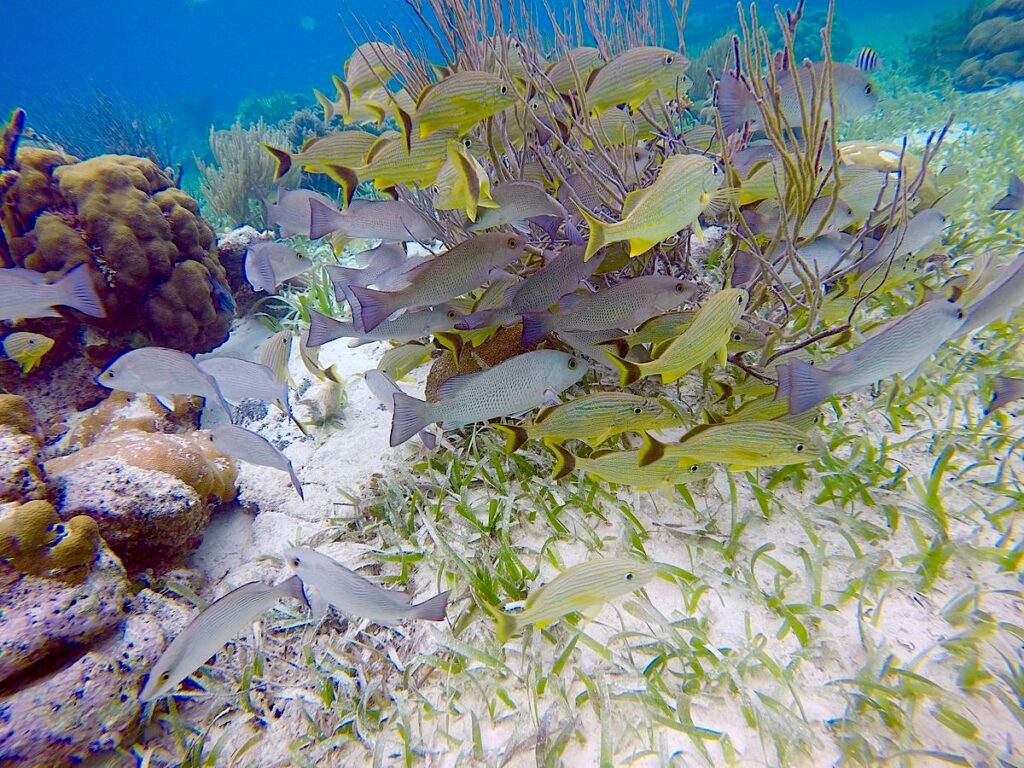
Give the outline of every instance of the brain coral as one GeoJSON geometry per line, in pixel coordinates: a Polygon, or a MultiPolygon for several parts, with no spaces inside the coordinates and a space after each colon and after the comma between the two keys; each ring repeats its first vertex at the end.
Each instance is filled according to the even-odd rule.
{"type": "Polygon", "coordinates": [[[193,353],[208,351],[224,341],[234,309],[211,226],[200,216],[197,203],[147,158],[107,155],[81,161],[54,150],[22,146],[12,158],[0,158],[0,164],[8,165],[0,195],[0,267],[19,266],[39,271],[52,280],[79,263],[92,262],[108,318],[87,320],[113,334],[141,331],[154,343],[193,353]]]}

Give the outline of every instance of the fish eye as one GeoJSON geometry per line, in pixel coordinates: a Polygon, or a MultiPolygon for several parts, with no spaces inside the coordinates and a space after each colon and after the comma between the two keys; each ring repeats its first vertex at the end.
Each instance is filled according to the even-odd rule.
{"type": "Polygon", "coordinates": [[[741,295],[739,295],[737,301],[737,305],[742,305],[744,302],[743,296],[741,295]]]}
{"type": "Polygon", "coordinates": [[[161,682],[165,682],[170,678],[170,674],[169,671],[164,671],[159,677],[159,678],[161,682]]]}
{"type": "Polygon", "coordinates": [[[300,558],[294,556],[291,560],[291,566],[294,567],[299,567],[301,563],[300,558]]]}
{"type": "Polygon", "coordinates": [[[438,185],[433,185],[432,190],[434,194],[439,194],[440,190],[438,185]]]}
{"type": "Polygon", "coordinates": [[[957,319],[962,320],[964,317],[964,311],[962,308],[957,310],[957,319]]]}
{"type": "Polygon", "coordinates": [[[503,84],[500,88],[500,93],[503,94],[507,94],[508,90],[507,86],[503,84]]]}
{"type": "Polygon", "coordinates": [[[578,365],[577,359],[573,357],[568,361],[568,365],[569,369],[574,370],[578,365]]]}
{"type": "Polygon", "coordinates": [[[674,56],[670,54],[665,57],[664,62],[667,65],[673,64],[672,63],[674,59],[674,56]]]}
{"type": "Polygon", "coordinates": [[[683,293],[686,289],[686,285],[681,282],[675,285],[674,289],[676,293],[683,293]]]}
{"type": "Polygon", "coordinates": [[[453,310],[449,310],[447,313],[447,317],[450,319],[456,319],[457,315],[457,313],[453,310]]]}
{"type": "Polygon", "coordinates": [[[638,151],[634,153],[634,160],[639,161],[640,161],[641,157],[641,153],[638,151]]]}
{"type": "Polygon", "coordinates": [[[737,333],[734,333],[732,337],[733,341],[735,342],[739,342],[743,339],[742,338],[741,334],[737,333]]]}
{"type": "Polygon", "coordinates": [[[518,247],[518,242],[517,238],[510,237],[507,242],[508,247],[513,249],[518,247]]]}
{"type": "Polygon", "coordinates": [[[795,447],[796,452],[799,453],[803,452],[804,448],[804,446],[802,443],[798,443],[795,447]]]}
{"type": "Polygon", "coordinates": [[[699,465],[695,464],[690,467],[690,472],[693,473],[697,473],[699,470],[699,465]]]}
{"type": "Polygon", "coordinates": [[[625,579],[628,581],[632,581],[634,578],[634,574],[631,572],[627,572],[625,575],[625,579]]]}
{"type": "Polygon", "coordinates": [[[641,406],[638,406],[634,407],[633,412],[636,415],[640,415],[643,413],[643,409],[641,406]]]}
{"type": "Polygon", "coordinates": [[[870,83],[866,83],[864,90],[865,95],[871,95],[873,91],[872,85],[870,83]]]}
{"type": "Polygon", "coordinates": [[[471,147],[472,145],[472,140],[468,137],[463,139],[463,144],[467,149],[471,147]]]}

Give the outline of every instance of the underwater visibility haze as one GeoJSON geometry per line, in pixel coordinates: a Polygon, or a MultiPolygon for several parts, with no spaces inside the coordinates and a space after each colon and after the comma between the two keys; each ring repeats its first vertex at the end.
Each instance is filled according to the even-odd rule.
{"type": "Polygon", "coordinates": [[[0,81],[0,766],[1010,766],[1024,763],[1024,365],[1021,328],[1024,279],[1024,3],[1020,0],[766,5],[684,0],[593,0],[511,4],[488,0],[312,1],[300,4],[211,0],[88,4],[61,2],[0,7],[7,41],[0,81]]]}

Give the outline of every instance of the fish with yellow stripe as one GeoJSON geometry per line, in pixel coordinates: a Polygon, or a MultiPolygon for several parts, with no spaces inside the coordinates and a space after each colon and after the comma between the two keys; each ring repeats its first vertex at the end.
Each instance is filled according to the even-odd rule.
{"type": "Polygon", "coordinates": [[[298,152],[291,152],[263,143],[263,148],[273,156],[276,162],[274,180],[278,181],[285,176],[294,165],[299,165],[303,170],[326,174],[327,167],[331,165],[352,166],[361,165],[370,148],[378,139],[377,135],[361,130],[347,130],[332,133],[322,137],[313,137],[306,141],[298,152]]]}
{"type": "MultiPolygon", "coordinates": [[[[643,323],[634,331],[620,338],[607,341],[604,345],[615,350],[619,357],[625,357],[633,346],[650,344],[654,355],[659,354],[667,344],[674,340],[693,324],[697,310],[684,310],[656,316],[643,323]]],[[[749,323],[741,319],[733,330],[728,343],[728,349],[732,352],[743,352],[763,349],[767,341],[767,336],[749,323]]]]}
{"type": "Polygon", "coordinates": [[[378,41],[369,41],[358,46],[346,62],[344,68],[345,82],[352,95],[358,98],[367,91],[382,86],[398,72],[409,66],[410,62],[408,55],[400,49],[390,44],[378,41]]]}
{"type": "Polygon", "coordinates": [[[498,642],[503,644],[530,623],[540,630],[568,614],[595,609],[609,601],[643,588],[657,575],[657,565],[634,558],[623,557],[595,559],[570,567],[545,585],[528,595],[523,612],[507,613],[487,604],[496,621],[498,642]]]}
{"type": "Polygon", "coordinates": [[[605,60],[599,49],[592,47],[577,47],[570,50],[548,68],[545,74],[547,80],[556,94],[567,94],[584,91],[592,73],[605,64],[605,60]]]}
{"type": "Polygon", "coordinates": [[[595,479],[612,484],[630,487],[643,491],[656,489],[668,493],[674,486],[695,483],[711,478],[714,470],[710,465],[695,462],[682,464],[672,455],[646,465],[640,465],[640,450],[599,450],[584,458],[575,455],[562,445],[551,444],[547,446],[556,456],[552,471],[553,479],[559,479],[578,469],[595,479]]]}
{"type": "Polygon", "coordinates": [[[622,210],[622,219],[616,222],[604,222],[582,207],[580,211],[590,227],[590,234],[585,257],[590,258],[601,248],[616,242],[629,241],[631,258],[643,254],[664,240],[691,226],[700,232],[698,215],[710,206],[720,204],[735,195],[735,190],[721,190],[725,174],[714,161],[701,155],[675,155],[665,161],[652,185],[627,194],[622,210]]]}
{"type": "Polygon", "coordinates": [[[615,435],[625,432],[637,432],[680,426],[682,422],[678,413],[665,400],[618,392],[595,392],[556,406],[544,408],[528,423],[520,425],[496,424],[492,425],[506,436],[506,448],[511,454],[530,438],[543,440],[547,444],[576,439],[595,446],[615,435]]]}
{"type": "Polygon", "coordinates": [[[822,453],[806,433],[792,426],[776,421],[751,420],[716,424],[704,424],[694,428],[677,443],[666,445],[645,433],[639,461],[642,466],[670,458],[680,463],[693,461],[724,464],[737,471],[762,467],[780,466],[814,462],[822,453]]]}
{"type": "Polygon", "coordinates": [[[716,292],[701,306],[692,322],[683,333],[669,343],[649,362],[636,362],[608,353],[608,358],[620,373],[620,381],[623,386],[633,383],[641,377],[660,374],[664,384],[673,382],[714,355],[724,364],[732,333],[746,308],[749,297],[744,289],[731,288],[716,292]]]}
{"type": "Polygon", "coordinates": [[[636,109],[652,94],[661,89],[675,93],[678,83],[682,82],[690,61],[677,51],[651,46],[641,46],[627,49],[617,55],[603,67],[594,71],[589,78],[585,96],[587,108],[594,114],[622,103],[636,109]]]}
{"type": "Polygon", "coordinates": [[[784,396],[776,398],[769,396],[747,401],[734,411],[720,418],[721,423],[733,423],[743,421],[776,421],[786,424],[802,431],[810,430],[821,422],[821,415],[817,409],[813,409],[794,415],[790,415],[788,398],[784,396]]]}
{"type": "Polygon", "coordinates": [[[54,339],[41,334],[28,332],[13,332],[4,337],[2,344],[4,354],[20,366],[22,374],[28,373],[40,363],[42,358],[54,347],[54,339]]]}
{"type": "Polygon", "coordinates": [[[453,74],[424,88],[417,98],[412,119],[417,134],[421,139],[428,138],[441,129],[454,129],[458,135],[463,135],[483,120],[496,114],[513,105],[517,98],[515,90],[500,77],[487,72],[465,70],[453,74]]]}
{"type": "Polygon", "coordinates": [[[496,208],[500,205],[490,195],[490,181],[486,171],[477,159],[472,156],[461,142],[454,140],[448,143],[447,154],[448,159],[442,166],[434,183],[433,188],[435,193],[434,206],[435,210],[464,210],[470,221],[474,223],[477,219],[478,208],[496,208]]]}

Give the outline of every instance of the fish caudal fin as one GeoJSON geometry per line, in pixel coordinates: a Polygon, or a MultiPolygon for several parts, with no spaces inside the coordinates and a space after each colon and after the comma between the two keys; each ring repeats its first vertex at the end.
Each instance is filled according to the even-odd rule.
{"type": "Polygon", "coordinates": [[[654,463],[664,457],[665,453],[665,445],[647,433],[643,433],[642,437],[643,443],[638,453],[639,463],[639,467],[644,467],[654,463]]]}
{"type": "Polygon", "coordinates": [[[618,372],[620,376],[620,386],[627,386],[638,380],[642,375],[642,371],[639,365],[620,356],[613,354],[609,351],[605,351],[606,357],[612,364],[618,372]]]}
{"type": "Polygon", "coordinates": [[[290,461],[288,464],[288,470],[291,482],[299,496],[304,502],[304,495],[300,481],[290,461]]]}
{"type": "Polygon", "coordinates": [[[720,79],[718,83],[718,100],[717,107],[721,117],[723,131],[726,137],[738,130],[748,118],[749,108],[752,97],[745,85],[735,76],[727,72],[720,79]]]}
{"type": "Polygon", "coordinates": [[[522,345],[527,348],[534,346],[552,332],[554,323],[554,316],[549,312],[539,312],[537,313],[526,313],[522,315],[522,322],[523,326],[522,337],[522,345]]]}
{"type": "Polygon", "coordinates": [[[528,437],[528,433],[523,427],[514,425],[494,424],[492,426],[505,435],[506,443],[506,451],[510,454],[518,450],[526,441],[528,437]]]}
{"type": "Polygon", "coordinates": [[[368,333],[382,323],[395,311],[392,305],[392,294],[388,292],[378,291],[360,286],[350,285],[345,290],[350,302],[358,305],[358,315],[364,332],[368,333]]]}
{"type": "Polygon", "coordinates": [[[393,394],[393,418],[390,439],[390,446],[395,447],[405,442],[425,429],[431,422],[429,404],[399,391],[393,394]]]}
{"type": "Polygon", "coordinates": [[[310,218],[310,239],[314,240],[335,232],[338,228],[338,212],[332,208],[317,200],[310,200],[309,204],[310,218]]]}
{"type": "Polygon", "coordinates": [[[292,155],[286,151],[267,144],[262,144],[263,148],[273,156],[276,163],[274,175],[274,181],[278,182],[288,173],[292,165],[292,155]]]}
{"type": "Polygon", "coordinates": [[[496,635],[498,642],[503,644],[518,631],[518,621],[515,615],[507,613],[488,603],[483,603],[495,620],[496,624],[496,635]]]}
{"type": "Polygon", "coordinates": [[[589,228],[589,237],[584,257],[584,261],[589,261],[594,255],[599,250],[606,245],[607,237],[607,224],[594,216],[581,206],[576,206],[587,223],[589,228]]]}
{"type": "Polygon", "coordinates": [[[449,591],[445,591],[419,604],[414,606],[413,618],[435,621],[442,621],[446,619],[447,606],[449,595],[449,591]]]}
{"type": "Polygon", "coordinates": [[[314,310],[310,310],[310,324],[306,344],[306,348],[315,348],[334,340],[347,337],[355,330],[349,324],[322,314],[314,310]]]}
{"type": "Polygon", "coordinates": [[[575,470],[576,464],[576,457],[563,445],[545,442],[545,446],[554,453],[555,459],[552,469],[552,475],[553,479],[559,479],[569,474],[575,470]]]}
{"type": "Polygon", "coordinates": [[[343,207],[347,207],[351,202],[359,182],[358,176],[353,169],[344,166],[333,164],[327,164],[325,167],[326,174],[342,188],[344,200],[343,207]]]}
{"type": "Polygon", "coordinates": [[[79,264],[63,276],[58,283],[61,295],[60,303],[92,317],[106,317],[106,312],[101,300],[96,292],[88,267],[84,264],[79,264]]]}
{"type": "Polygon", "coordinates": [[[1020,210],[1024,205],[1024,181],[1015,175],[1011,175],[1010,178],[1007,194],[993,205],[992,210],[1020,210]]]}
{"type": "Polygon", "coordinates": [[[787,396],[789,401],[789,415],[796,415],[807,411],[825,401],[832,393],[827,373],[817,369],[806,361],[797,359],[778,365],[779,387],[777,397],[787,396]]]}
{"type": "Polygon", "coordinates": [[[325,123],[329,123],[334,116],[334,103],[324,94],[317,89],[314,89],[314,95],[317,101],[323,109],[324,115],[323,119],[325,123]]]}

